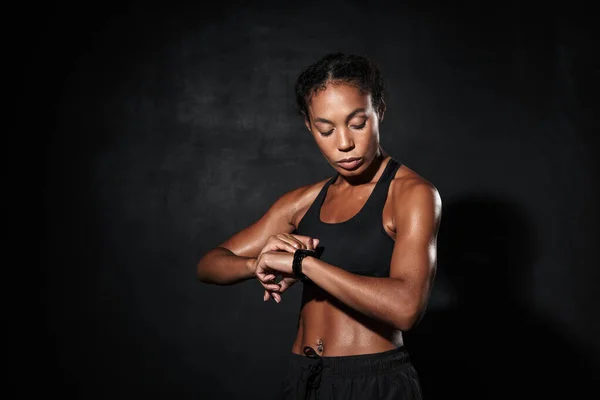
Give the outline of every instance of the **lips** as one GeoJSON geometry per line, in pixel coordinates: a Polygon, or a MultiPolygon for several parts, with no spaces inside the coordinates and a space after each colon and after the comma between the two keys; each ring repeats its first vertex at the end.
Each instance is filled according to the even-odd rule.
{"type": "Polygon", "coordinates": [[[360,164],[362,159],[359,157],[353,157],[346,160],[350,160],[348,161],[338,161],[338,165],[339,165],[343,168],[349,170],[356,169],[360,164]]]}

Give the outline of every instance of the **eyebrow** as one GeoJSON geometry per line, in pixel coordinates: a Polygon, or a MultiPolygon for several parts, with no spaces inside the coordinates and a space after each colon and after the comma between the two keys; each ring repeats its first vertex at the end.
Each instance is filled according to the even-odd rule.
{"type": "MultiPolygon", "coordinates": [[[[355,115],[361,112],[366,112],[366,108],[357,108],[346,117],[346,122],[347,122],[352,119],[355,115]]],[[[327,123],[333,125],[334,125],[333,122],[330,121],[324,118],[322,118],[318,117],[320,118],[315,118],[315,123],[318,122],[327,123]]]]}

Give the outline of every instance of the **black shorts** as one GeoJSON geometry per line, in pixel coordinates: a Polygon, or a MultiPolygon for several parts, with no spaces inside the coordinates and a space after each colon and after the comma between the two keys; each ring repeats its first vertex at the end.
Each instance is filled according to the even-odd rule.
{"type": "Polygon", "coordinates": [[[378,353],[347,356],[319,356],[311,346],[305,346],[303,351],[307,356],[291,353],[288,369],[281,387],[282,394],[281,398],[285,400],[302,400],[311,399],[328,400],[411,399],[422,400],[420,384],[417,373],[410,361],[408,353],[404,347],[378,353]]]}

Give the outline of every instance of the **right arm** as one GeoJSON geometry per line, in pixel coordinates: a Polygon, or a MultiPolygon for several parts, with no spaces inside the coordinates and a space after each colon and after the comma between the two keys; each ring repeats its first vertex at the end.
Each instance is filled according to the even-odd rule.
{"type": "Polygon", "coordinates": [[[304,191],[304,187],[288,192],[279,198],[258,221],[237,233],[205,254],[197,264],[197,277],[201,282],[220,285],[232,285],[253,278],[255,262],[261,250],[270,236],[280,233],[290,233],[294,231],[295,227],[292,222],[293,217],[299,206],[300,193],[304,191]]]}

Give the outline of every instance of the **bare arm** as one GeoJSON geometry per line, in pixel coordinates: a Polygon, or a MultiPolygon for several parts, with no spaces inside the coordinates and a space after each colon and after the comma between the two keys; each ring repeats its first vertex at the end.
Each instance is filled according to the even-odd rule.
{"type": "Polygon", "coordinates": [[[371,277],[354,274],[315,258],[307,257],[303,264],[303,273],[316,284],[347,305],[371,317],[385,322],[402,331],[410,329],[416,322],[425,308],[428,300],[432,281],[435,275],[437,234],[441,216],[441,200],[436,189],[429,184],[421,181],[407,185],[401,190],[394,189],[394,214],[396,229],[396,238],[390,266],[390,278],[371,277]]]}
{"type": "Polygon", "coordinates": [[[220,245],[209,251],[202,257],[197,265],[197,275],[199,280],[204,283],[208,283],[220,285],[230,285],[244,281],[254,277],[252,266],[253,257],[245,256],[239,256],[227,248],[220,245]]]}
{"type": "Polygon", "coordinates": [[[295,228],[292,223],[292,219],[298,205],[299,194],[303,188],[299,188],[289,192],[280,197],[259,220],[209,251],[201,258],[197,265],[197,275],[200,282],[222,285],[229,285],[241,282],[254,277],[253,263],[260,251],[269,237],[279,233],[292,233],[295,228]]]}

